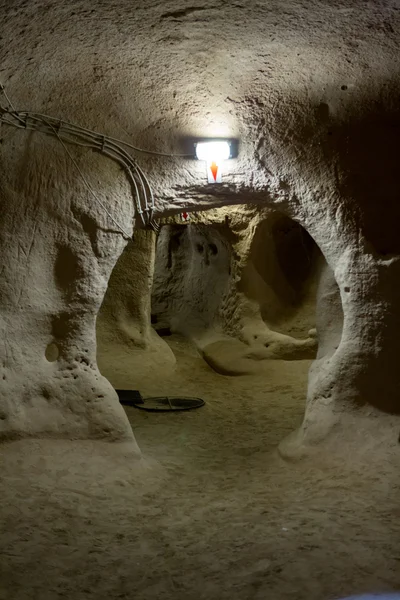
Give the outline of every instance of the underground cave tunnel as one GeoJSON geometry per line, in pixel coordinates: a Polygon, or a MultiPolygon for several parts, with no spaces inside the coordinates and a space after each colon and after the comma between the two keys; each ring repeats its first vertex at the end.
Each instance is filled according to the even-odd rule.
{"type": "Polygon", "coordinates": [[[397,362],[400,327],[400,279],[398,143],[400,116],[400,13],[397,1],[207,0],[116,0],[89,4],[88,0],[17,0],[0,2],[0,492],[0,600],[131,600],[337,600],[341,598],[387,598],[399,587],[400,526],[399,483],[400,382],[397,362]],[[206,404],[197,411],[152,414],[119,404],[116,388],[138,388],[145,397],[166,394],[204,397],[206,404]],[[225,144],[225,157],[202,154],[207,142],[225,144]]]}
{"type": "MultiPolygon", "coordinates": [[[[306,371],[310,362],[318,353],[316,317],[329,294],[333,316],[328,326],[319,322],[320,336],[330,339],[332,352],[339,344],[342,318],[339,291],[329,280],[334,280],[318,247],[302,226],[279,212],[244,206],[193,214],[191,222],[182,224],[179,218],[169,219],[162,225],[158,236],[151,232],[137,231],[134,239],[125,249],[114,268],[97,320],[97,359],[100,370],[116,389],[149,389],[149,384],[156,396],[168,395],[172,379],[175,391],[180,385],[180,365],[176,363],[174,348],[187,344],[189,356],[197,353],[219,377],[220,386],[224,386],[225,377],[247,375],[247,386],[251,389],[251,375],[260,376],[265,370],[265,389],[268,389],[268,361],[302,360],[306,371]],[[157,371],[157,387],[152,386],[157,371]],[[318,289],[319,311],[316,310],[318,289]]],[[[197,364],[192,364],[192,376],[195,381],[197,364]]]]}

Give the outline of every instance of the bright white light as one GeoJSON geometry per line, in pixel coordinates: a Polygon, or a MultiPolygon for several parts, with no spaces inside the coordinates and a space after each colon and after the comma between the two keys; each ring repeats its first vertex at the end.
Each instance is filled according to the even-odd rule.
{"type": "Polygon", "coordinates": [[[198,142],[196,145],[196,153],[197,159],[206,161],[209,163],[219,163],[230,158],[230,146],[229,142],[225,141],[209,141],[205,142],[198,142]]]}

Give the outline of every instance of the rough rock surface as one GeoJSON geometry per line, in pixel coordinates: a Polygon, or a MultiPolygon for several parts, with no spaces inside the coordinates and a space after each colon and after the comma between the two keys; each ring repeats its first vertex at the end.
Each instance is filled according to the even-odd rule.
{"type": "Polygon", "coordinates": [[[334,277],[333,272],[328,265],[323,265],[321,272],[317,293],[316,325],[318,334],[318,349],[317,360],[333,355],[340,345],[343,328],[343,312],[339,289],[334,277]]]}
{"type": "MultiPolygon", "coordinates": [[[[102,437],[110,439],[132,439],[132,433],[124,412],[111,385],[98,371],[96,361],[95,320],[106,289],[110,272],[123,247],[121,236],[110,230],[88,201],[87,194],[78,181],[74,181],[69,189],[63,186],[67,161],[55,143],[31,139],[23,157],[18,146],[10,147],[11,153],[1,155],[2,172],[1,189],[2,218],[0,225],[0,239],[2,260],[0,325],[1,329],[0,432],[2,438],[26,435],[81,437],[102,437]]],[[[114,181],[116,174],[99,160],[99,172],[104,169],[101,180],[118,213],[132,215],[132,205],[128,200],[123,186],[114,181]]]]}
{"type": "MultiPolygon", "coordinates": [[[[223,186],[206,186],[204,166],[189,159],[143,156],[139,158],[153,185],[159,214],[248,202],[271,205],[302,224],[320,248],[339,285],[344,317],[342,339],[334,354],[317,361],[311,370],[305,419],[296,443],[314,443],[356,408],[366,416],[372,408],[400,413],[397,351],[400,326],[400,256],[397,148],[399,123],[400,11],[396,0],[343,2],[286,0],[192,4],[185,0],[170,5],[160,0],[120,1],[89,6],[82,0],[65,3],[1,2],[0,76],[18,107],[70,120],[156,151],[187,152],[191,136],[237,136],[240,140],[240,156],[227,165],[223,186]]],[[[2,331],[1,429],[4,435],[38,434],[127,437],[129,427],[108,383],[100,377],[95,362],[95,320],[111,270],[123,248],[123,240],[85,188],[74,165],[56,141],[3,125],[0,159],[2,173],[0,196],[1,211],[0,238],[2,258],[0,313],[2,331]]],[[[91,185],[122,224],[130,230],[133,218],[131,192],[119,168],[82,147],[71,149],[91,185]]]]}
{"type": "Polygon", "coordinates": [[[132,383],[132,374],[139,369],[141,376],[153,377],[156,368],[158,378],[173,368],[176,361],[173,353],[167,344],[157,334],[151,326],[151,289],[153,278],[155,251],[155,232],[137,229],[133,241],[126,246],[111,275],[105,296],[97,318],[97,361],[102,374],[116,387],[123,385],[124,377],[129,381],[128,390],[132,383]]]}
{"type": "Polygon", "coordinates": [[[314,358],[316,353],[316,338],[309,336],[309,330],[315,328],[315,299],[310,281],[311,274],[316,275],[316,259],[320,257],[311,238],[303,240],[304,230],[297,224],[271,211],[261,211],[243,206],[231,211],[217,209],[210,214],[197,212],[188,225],[170,224],[162,228],[157,244],[155,272],[152,295],[152,312],[156,330],[183,334],[196,343],[206,361],[221,374],[241,374],[254,372],[259,368],[258,361],[274,358],[291,359],[314,358]],[[281,329],[293,327],[294,322],[297,326],[297,331],[308,336],[303,341],[285,333],[281,329]],[[282,219],[286,235],[276,235],[276,230],[282,231],[282,219]]]}
{"type": "Polygon", "coordinates": [[[229,289],[232,248],[228,237],[232,235],[228,228],[218,224],[211,226],[202,223],[186,225],[168,225],[162,228],[158,241],[154,280],[152,294],[152,311],[156,329],[170,328],[174,332],[180,332],[188,337],[199,338],[209,329],[222,327],[219,311],[222,299],[229,289]]]}

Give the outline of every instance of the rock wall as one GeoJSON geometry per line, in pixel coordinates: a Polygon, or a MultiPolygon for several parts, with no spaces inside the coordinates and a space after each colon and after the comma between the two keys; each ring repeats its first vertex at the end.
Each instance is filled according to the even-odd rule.
{"type": "Polygon", "coordinates": [[[232,254],[232,249],[229,239],[232,235],[228,227],[216,223],[213,227],[200,222],[196,224],[182,225],[168,225],[162,227],[157,246],[155,273],[152,294],[152,314],[156,330],[169,329],[195,339],[202,336],[209,329],[222,330],[223,326],[222,319],[219,313],[221,301],[229,290],[232,254]]]}
{"type": "Polygon", "coordinates": [[[111,275],[105,296],[97,318],[97,361],[102,374],[117,388],[121,386],[131,390],[135,377],[135,373],[139,368],[141,377],[153,377],[155,368],[159,377],[173,369],[176,360],[168,345],[160,338],[151,326],[151,289],[153,278],[156,238],[154,231],[136,230],[133,240],[126,246],[111,275]]]}
{"type": "MultiPolygon", "coordinates": [[[[45,141],[17,132],[0,158],[2,177],[0,187],[0,202],[2,218],[0,224],[0,243],[2,259],[0,309],[0,344],[1,366],[0,389],[0,439],[8,439],[21,436],[50,436],[80,438],[102,438],[134,441],[126,416],[111,385],[98,371],[96,360],[95,321],[113,265],[126,243],[121,234],[113,228],[104,212],[93,200],[81,182],[76,180],[74,168],[57,141],[45,141]]],[[[89,162],[81,153],[80,165],[101,174],[97,192],[104,202],[112,202],[114,214],[133,231],[133,206],[124,182],[118,177],[116,168],[105,159],[90,156],[89,162]]]]}
{"type": "Polygon", "coordinates": [[[316,325],[318,337],[318,349],[317,360],[333,355],[340,345],[343,329],[343,311],[339,288],[334,277],[332,269],[325,263],[321,269],[317,293],[316,325]]]}
{"type": "Polygon", "coordinates": [[[220,373],[235,374],[252,372],[258,369],[262,360],[277,358],[289,359],[312,358],[316,355],[315,322],[315,286],[316,264],[320,256],[314,243],[299,225],[273,211],[262,211],[255,208],[239,207],[231,213],[217,210],[212,214],[198,213],[188,225],[170,224],[163,227],[158,240],[155,273],[152,295],[152,312],[156,330],[178,332],[194,340],[207,362],[220,373]],[[286,327],[305,335],[306,339],[297,339],[281,330],[286,327]]]}

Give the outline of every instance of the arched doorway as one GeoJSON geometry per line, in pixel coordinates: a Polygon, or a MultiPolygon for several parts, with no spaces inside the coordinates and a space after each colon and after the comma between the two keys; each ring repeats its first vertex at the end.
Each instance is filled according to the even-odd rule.
{"type": "MultiPolygon", "coordinates": [[[[321,280],[326,288],[329,270],[317,245],[301,225],[278,211],[251,206],[239,206],[192,214],[188,224],[178,217],[166,219],[157,240],[154,232],[138,231],[133,242],[126,247],[113,271],[97,322],[98,363],[101,371],[117,389],[138,389],[144,397],[173,394],[201,396],[210,403],[229,382],[230,394],[240,400],[244,389],[261,399],[273,389],[274,404],[288,393],[288,381],[297,403],[292,425],[296,427],[304,412],[307,374],[311,362],[317,355],[317,319],[324,345],[334,351],[331,338],[322,319],[317,314],[317,296],[322,301],[325,291],[318,287],[321,280]]],[[[339,292],[332,276],[330,298],[337,310],[334,322],[327,325],[340,333],[342,321],[339,292]]],[[[287,415],[283,434],[291,431],[287,415]]],[[[129,413],[134,425],[135,414],[129,413]]]]}

